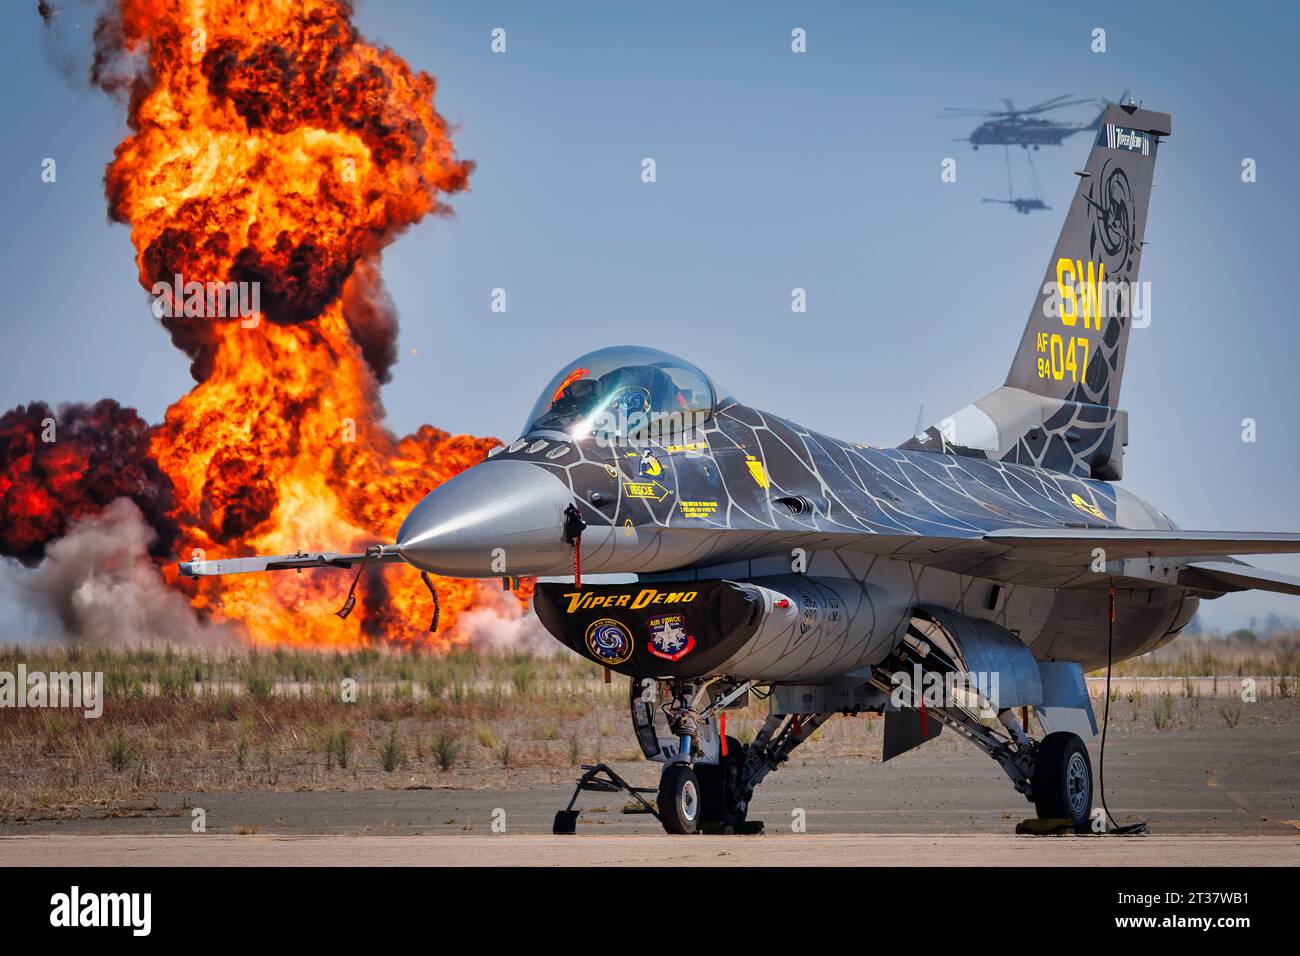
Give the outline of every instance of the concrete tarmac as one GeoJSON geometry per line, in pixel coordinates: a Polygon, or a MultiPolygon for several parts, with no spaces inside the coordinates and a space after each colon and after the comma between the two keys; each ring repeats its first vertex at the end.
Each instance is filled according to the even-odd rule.
{"type": "Polygon", "coordinates": [[[740,837],[639,835],[348,836],[197,835],[85,836],[72,835],[0,837],[0,856],[8,865],[133,866],[705,866],[923,866],[980,865],[1039,866],[1219,865],[1232,862],[1257,866],[1295,866],[1300,864],[1300,841],[1293,837],[1188,835],[1031,837],[996,834],[791,834],[740,837]]]}

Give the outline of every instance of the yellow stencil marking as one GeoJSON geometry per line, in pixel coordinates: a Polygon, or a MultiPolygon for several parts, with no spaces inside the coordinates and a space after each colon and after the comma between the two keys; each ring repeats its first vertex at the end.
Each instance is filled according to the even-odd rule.
{"type": "Polygon", "coordinates": [[[1078,493],[1074,493],[1071,497],[1071,503],[1079,510],[1100,519],[1105,520],[1105,515],[1096,505],[1086,500],[1078,493]]]}

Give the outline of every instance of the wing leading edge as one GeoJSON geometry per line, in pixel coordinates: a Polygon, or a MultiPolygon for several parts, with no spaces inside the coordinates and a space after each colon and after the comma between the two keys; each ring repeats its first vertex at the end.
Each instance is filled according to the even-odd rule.
{"type": "Polygon", "coordinates": [[[1187,531],[1181,530],[1160,531],[1116,529],[1004,529],[985,534],[983,540],[991,544],[1053,555],[1072,561],[1088,558],[1095,547],[1105,549],[1107,559],[1147,557],[1226,557],[1238,554],[1265,554],[1300,553],[1300,533],[1187,531]]]}
{"type": "MultiPolygon", "coordinates": [[[[1274,572],[1258,570],[1234,559],[1235,555],[1300,553],[1300,533],[1165,531],[1094,528],[1008,528],[969,537],[888,534],[855,536],[833,546],[932,568],[1014,584],[1046,588],[1103,587],[1113,583],[1123,586],[1176,586],[1217,593],[1254,588],[1289,593],[1300,581],[1274,572]],[[1091,571],[1100,548],[1110,570],[1103,576],[1091,571]]],[[[821,541],[808,546],[825,546],[821,541]]]]}
{"type": "Polygon", "coordinates": [[[1206,583],[1207,589],[1219,591],[1260,590],[1300,596],[1300,577],[1264,569],[1258,569],[1246,564],[1233,562],[1193,562],[1187,566],[1193,573],[1189,578],[1189,583],[1194,583],[1198,575],[1209,579],[1206,583]]]}

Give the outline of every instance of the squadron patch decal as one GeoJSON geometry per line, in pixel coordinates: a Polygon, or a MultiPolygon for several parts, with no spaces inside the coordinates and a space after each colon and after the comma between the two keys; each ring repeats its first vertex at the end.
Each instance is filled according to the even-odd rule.
{"type": "Polygon", "coordinates": [[[677,661],[691,652],[695,645],[695,637],[685,632],[685,617],[680,614],[669,614],[651,618],[646,622],[652,636],[647,648],[652,655],[670,661],[677,661]]]}
{"type": "Polygon", "coordinates": [[[610,666],[622,664],[630,658],[633,650],[633,641],[630,633],[622,623],[613,619],[598,619],[588,626],[585,633],[585,643],[591,655],[599,661],[610,666]]]}

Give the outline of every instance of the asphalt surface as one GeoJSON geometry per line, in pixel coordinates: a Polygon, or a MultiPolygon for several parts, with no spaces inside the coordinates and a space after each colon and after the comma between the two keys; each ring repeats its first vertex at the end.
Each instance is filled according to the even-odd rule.
{"type": "MultiPolygon", "coordinates": [[[[750,815],[766,823],[765,837],[665,838],[651,816],[623,814],[625,796],[585,793],[576,837],[550,837],[553,813],[569,801],[577,772],[543,769],[511,771],[470,787],[403,789],[400,772],[389,789],[161,793],[105,808],[85,808],[72,820],[54,812],[0,825],[0,855],[11,865],[60,861],[120,865],[134,863],[509,863],[613,862],[652,859],[739,863],[852,863],[894,859],[910,862],[1058,862],[1065,859],[1092,862],[1300,863],[1300,741],[1291,725],[1258,726],[1138,735],[1110,740],[1106,763],[1107,801],[1118,822],[1148,821],[1149,837],[1014,837],[1015,824],[1034,813],[994,763],[962,743],[943,739],[882,765],[851,756],[802,761],[797,758],[762,783],[750,815]],[[195,809],[201,810],[206,832],[194,833],[195,809]]],[[[633,784],[654,785],[658,767],[643,762],[616,765],[633,784]]]]}

